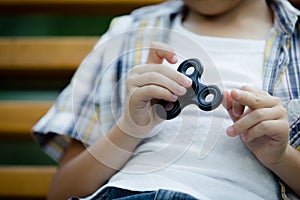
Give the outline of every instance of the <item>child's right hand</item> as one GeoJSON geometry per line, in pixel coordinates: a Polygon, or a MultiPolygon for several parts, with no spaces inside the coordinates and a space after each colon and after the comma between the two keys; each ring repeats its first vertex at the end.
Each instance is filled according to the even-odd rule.
{"type": "Polygon", "coordinates": [[[120,118],[119,122],[120,128],[128,134],[137,137],[143,137],[156,125],[162,121],[155,112],[153,101],[160,99],[163,99],[167,101],[174,102],[177,100],[178,96],[183,96],[186,92],[186,88],[189,88],[192,84],[191,79],[171,68],[162,64],[165,59],[171,64],[175,64],[178,61],[174,50],[166,44],[155,42],[151,46],[146,64],[135,66],[130,73],[127,80],[127,97],[126,104],[123,116],[120,118]]]}

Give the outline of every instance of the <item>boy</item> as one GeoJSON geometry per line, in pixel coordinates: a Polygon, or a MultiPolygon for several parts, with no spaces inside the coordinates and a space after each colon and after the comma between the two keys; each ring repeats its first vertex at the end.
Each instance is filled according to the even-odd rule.
{"type": "MultiPolygon", "coordinates": [[[[298,182],[300,178],[300,153],[294,148],[299,148],[299,119],[300,113],[299,90],[299,13],[287,1],[235,0],[222,1],[216,0],[207,1],[186,0],[167,2],[163,4],[138,10],[127,16],[119,18],[98,44],[92,54],[85,59],[69,86],[61,95],[56,104],[42,120],[34,127],[35,137],[49,153],[60,162],[49,192],[49,199],[65,199],[72,196],[84,197],[94,193],[90,198],[99,199],[148,199],[152,198],[171,199],[185,198],[190,199],[270,199],[285,198],[285,193],[280,194],[274,173],[299,196],[300,188],[298,182]],[[219,107],[215,113],[203,113],[193,107],[186,108],[185,115],[169,121],[162,121],[153,110],[153,100],[162,99],[173,102],[186,93],[186,89],[192,86],[191,80],[166,65],[177,65],[180,55],[177,51],[188,51],[185,44],[167,45],[169,38],[168,34],[154,34],[153,38],[139,33],[148,28],[154,33],[156,29],[165,28],[176,31],[203,47],[214,62],[224,88],[223,108],[219,107]],[[199,159],[199,147],[210,137],[210,133],[219,137],[207,154],[199,159]],[[145,40],[154,41],[147,55],[138,50],[132,54],[128,53],[133,46],[138,49],[144,46],[145,40]],[[120,33],[122,42],[112,42],[120,33]],[[113,62],[114,53],[120,56],[113,62]],[[226,109],[229,115],[222,115],[226,109]],[[107,65],[112,65],[106,69],[101,69],[107,65]],[[59,147],[59,152],[52,147],[59,147]],[[103,78],[98,79],[100,73],[103,78]]],[[[191,48],[190,52],[196,52],[197,48],[191,48]]],[[[204,64],[204,70],[212,70],[204,64]]],[[[189,43],[187,38],[183,43],[189,43]]]]}

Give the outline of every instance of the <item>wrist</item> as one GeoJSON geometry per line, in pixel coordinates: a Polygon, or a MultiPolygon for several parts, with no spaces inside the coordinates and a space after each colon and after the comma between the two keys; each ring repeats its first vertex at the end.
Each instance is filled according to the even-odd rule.
{"type": "Polygon", "coordinates": [[[148,133],[149,132],[150,132],[153,127],[152,127],[150,122],[148,125],[143,126],[139,125],[136,123],[130,118],[129,118],[124,115],[122,115],[116,123],[116,126],[125,134],[131,137],[138,139],[144,139],[148,133]]]}
{"type": "Polygon", "coordinates": [[[294,149],[289,145],[288,144],[285,150],[279,158],[279,159],[276,160],[276,162],[271,163],[267,165],[266,166],[272,171],[277,174],[289,164],[291,159],[292,159],[292,152],[294,149]]]}
{"type": "Polygon", "coordinates": [[[281,180],[287,184],[296,194],[300,196],[300,188],[299,184],[300,174],[299,170],[300,168],[300,152],[293,148],[292,146],[288,145],[286,149],[285,153],[280,162],[273,164],[270,168],[277,176],[281,178],[281,180]]]}

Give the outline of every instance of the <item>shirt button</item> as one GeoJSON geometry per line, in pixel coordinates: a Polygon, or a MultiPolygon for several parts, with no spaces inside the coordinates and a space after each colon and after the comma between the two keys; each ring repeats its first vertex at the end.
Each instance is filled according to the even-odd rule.
{"type": "Polygon", "coordinates": [[[285,57],[284,52],[282,52],[279,57],[279,64],[280,66],[283,62],[285,57]]]}

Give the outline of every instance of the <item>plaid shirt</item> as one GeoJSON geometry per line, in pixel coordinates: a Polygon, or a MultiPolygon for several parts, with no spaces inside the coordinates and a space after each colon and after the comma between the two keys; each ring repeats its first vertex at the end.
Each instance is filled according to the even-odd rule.
{"type": "MultiPolygon", "coordinates": [[[[167,38],[163,31],[149,31],[148,27],[165,28],[171,28],[173,18],[183,10],[182,0],[175,0],[135,10],[131,15],[118,18],[113,21],[108,31],[96,45],[93,51],[85,58],[72,79],[70,84],[60,95],[55,104],[41,120],[33,127],[34,137],[44,150],[55,160],[59,160],[62,154],[72,138],[82,141],[85,145],[90,145],[98,138],[112,127],[123,108],[126,93],[125,82],[127,72],[134,66],[145,62],[147,52],[140,49],[150,46],[151,41],[163,41],[167,38]],[[151,33],[148,37],[142,37],[147,31],[151,33]]],[[[300,150],[300,32],[300,24],[298,20],[299,11],[294,8],[285,0],[268,0],[269,4],[274,11],[274,26],[267,40],[265,55],[263,77],[263,89],[272,95],[281,98],[284,106],[288,109],[290,126],[290,145],[300,150]]],[[[287,198],[287,191],[282,182],[281,195],[283,199],[287,198]]]]}

